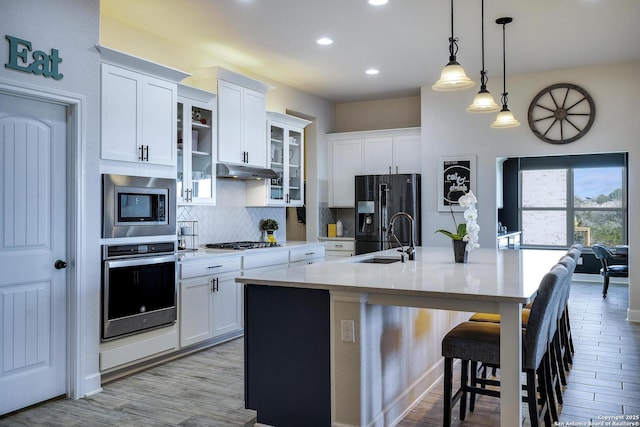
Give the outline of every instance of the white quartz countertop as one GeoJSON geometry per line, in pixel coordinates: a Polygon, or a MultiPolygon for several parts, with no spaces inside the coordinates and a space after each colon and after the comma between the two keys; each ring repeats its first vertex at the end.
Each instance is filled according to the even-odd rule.
{"type": "Polygon", "coordinates": [[[377,256],[399,258],[399,253],[394,249],[332,261],[272,271],[256,273],[237,278],[236,282],[248,284],[295,287],[405,296],[469,299],[469,295],[474,295],[476,299],[486,301],[527,303],[531,301],[544,274],[550,270],[565,252],[556,250],[513,250],[479,249],[469,252],[467,264],[454,263],[452,248],[416,247],[416,261],[399,262],[387,264],[359,263],[359,261],[377,256]]]}
{"type": "Polygon", "coordinates": [[[266,253],[281,250],[287,250],[300,247],[318,245],[324,245],[324,242],[302,241],[286,241],[284,242],[278,242],[280,246],[275,247],[248,249],[244,250],[224,249],[212,249],[202,246],[196,251],[178,251],[178,257],[179,261],[197,260],[204,257],[221,256],[235,256],[250,255],[258,253],[266,253]]]}

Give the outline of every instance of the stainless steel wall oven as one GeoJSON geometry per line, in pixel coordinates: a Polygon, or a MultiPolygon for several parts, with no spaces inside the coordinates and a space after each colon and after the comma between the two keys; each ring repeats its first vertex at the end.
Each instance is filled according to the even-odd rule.
{"type": "Polygon", "coordinates": [[[103,247],[103,266],[102,309],[103,321],[102,340],[104,341],[167,325],[173,324],[177,320],[176,267],[177,262],[176,241],[146,244],[129,244],[107,245],[103,247]]]}

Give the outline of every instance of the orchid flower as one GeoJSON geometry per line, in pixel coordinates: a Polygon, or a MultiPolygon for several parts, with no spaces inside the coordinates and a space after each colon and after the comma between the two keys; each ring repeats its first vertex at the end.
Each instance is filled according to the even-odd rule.
{"type": "Polygon", "coordinates": [[[461,196],[458,201],[459,205],[465,208],[463,215],[466,223],[457,224],[453,212],[450,208],[456,230],[455,234],[443,229],[436,230],[436,231],[445,235],[454,240],[462,240],[467,242],[466,248],[467,252],[479,247],[479,232],[480,228],[477,223],[478,213],[476,208],[477,198],[471,191],[461,196]]]}

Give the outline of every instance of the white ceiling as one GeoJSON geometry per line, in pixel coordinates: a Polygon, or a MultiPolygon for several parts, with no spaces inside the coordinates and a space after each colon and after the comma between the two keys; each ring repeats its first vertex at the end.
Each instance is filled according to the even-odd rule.
{"type": "MultiPolygon", "coordinates": [[[[101,0],[101,13],[122,23],[201,52],[198,59],[200,66],[214,66],[227,63],[306,92],[337,102],[344,102],[418,95],[420,86],[434,84],[448,59],[448,38],[450,34],[450,2],[446,0],[390,0],[387,5],[375,7],[361,0],[101,0]],[[330,46],[318,46],[314,41],[321,36],[330,36],[335,42],[330,46]],[[370,77],[363,72],[370,67],[379,68],[380,74],[370,77]]],[[[515,20],[506,27],[507,84],[509,75],[605,63],[640,61],[640,0],[485,0],[485,60],[489,78],[489,90],[498,96],[502,91],[500,80],[491,81],[492,77],[502,76],[502,26],[495,24],[496,17],[511,16],[515,20]]],[[[458,59],[470,77],[478,82],[481,65],[481,0],[457,0],[454,4],[455,34],[459,39],[458,59]]]]}

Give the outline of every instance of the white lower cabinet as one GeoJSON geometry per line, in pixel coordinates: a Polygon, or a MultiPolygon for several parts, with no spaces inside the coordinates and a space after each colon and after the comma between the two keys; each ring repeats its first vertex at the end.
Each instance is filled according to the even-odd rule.
{"type": "Polygon", "coordinates": [[[291,249],[289,255],[289,266],[291,267],[301,265],[318,263],[319,262],[324,262],[325,258],[325,248],[324,244],[320,244],[316,245],[306,245],[299,248],[291,249]]]}
{"type": "Polygon", "coordinates": [[[180,261],[180,347],[186,347],[242,328],[241,310],[242,298],[242,289],[235,281],[235,277],[240,276],[241,264],[241,256],[230,256],[218,257],[214,256],[191,261],[180,261]]]}
{"type": "Polygon", "coordinates": [[[355,255],[355,240],[338,240],[328,239],[325,244],[325,259],[328,260],[339,258],[348,257],[355,255]]]}
{"type": "Polygon", "coordinates": [[[180,281],[180,347],[185,347],[213,337],[213,311],[211,294],[210,277],[205,277],[180,281]]]}
{"type": "Polygon", "coordinates": [[[235,278],[247,274],[255,275],[257,271],[266,271],[272,269],[284,269],[290,266],[309,264],[324,261],[325,251],[324,243],[311,243],[289,248],[285,247],[234,253],[230,255],[205,255],[179,261],[179,340],[180,348],[186,347],[220,337],[226,334],[242,331],[244,311],[244,287],[235,282],[235,278]]]}

